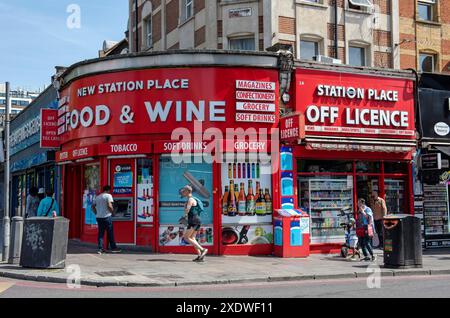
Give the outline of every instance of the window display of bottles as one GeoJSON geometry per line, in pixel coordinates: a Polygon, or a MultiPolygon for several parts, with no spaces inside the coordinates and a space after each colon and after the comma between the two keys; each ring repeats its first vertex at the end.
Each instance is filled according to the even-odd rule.
{"type": "Polygon", "coordinates": [[[271,180],[272,176],[270,168],[270,164],[262,164],[258,162],[247,162],[241,162],[227,163],[222,165],[222,180],[221,199],[222,223],[227,224],[264,224],[272,222],[273,209],[271,189],[271,180]]]}
{"type": "Polygon", "coordinates": [[[423,208],[425,223],[425,235],[438,235],[449,234],[449,202],[448,187],[446,184],[428,185],[424,184],[424,195],[423,208]]]}
{"type": "Polygon", "coordinates": [[[346,217],[342,216],[342,212],[349,213],[353,213],[353,185],[351,180],[339,178],[333,179],[307,178],[299,178],[299,199],[300,207],[310,214],[311,218],[311,243],[332,243],[343,242],[345,239],[345,233],[343,228],[340,224],[346,221],[346,217]]]}

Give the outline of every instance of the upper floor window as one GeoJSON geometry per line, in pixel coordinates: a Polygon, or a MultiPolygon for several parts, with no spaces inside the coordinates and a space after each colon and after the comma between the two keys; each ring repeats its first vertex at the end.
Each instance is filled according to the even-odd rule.
{"type": "Polygon", "coordinates": [[[153,45],[152,26],[153,28],[152,21],[152,15],[150,14],[148,18],[145,19],[145,36],[146,44],[147,48],[151,48],[153,45]]]}
{"type": "Polygon", "coordinates": [[[316,41],[301,40],[300,43],[300,58],[303,59],[309,60],[313,60],[315,56],[319,55],[319,43],[316,41]]]}
{"type": "Polygon", "coordinates": [[[418,17],[420,20],[429,21],[434,21],[435,19],[435,15],[436,7],[435,9],[436,4],[436,0],[420,0],[422,1],[418,1],[418,17]]]}
{"type": "Polygon", "coordinates": [[[366,49],[362,47],[350,46],[349,47],[349,65],[356,66],[366,66],[366,49]]]}
{"type": "Polygon", "coordinates": [[[364,11],[369,9],[372,8],[373,5],[371,0],[349,0],[348,3],[348,8],[351,9],[360,10],[364,10],[364,11]]]}
{"type": "Polygon", "coordinates": [[[423,72],[433,72],[435,71],[436,55],[432,54],[420,53],[419,58],[419,70],[423,72]]]}
{"type": "Polygon", "coordinates": [[[254,51],[256,50],[254,37],[247,37],[245,38],[231,38],[229,41],[229,49],[236,50],[241,50],[254,51]]]}
{"type": "Polygon", "coordinates": [[[191,18],[194,14],[194,0],[183,0],[182,3],[183,3],[182,12],[183,21],[185,21],[191,18]]]}

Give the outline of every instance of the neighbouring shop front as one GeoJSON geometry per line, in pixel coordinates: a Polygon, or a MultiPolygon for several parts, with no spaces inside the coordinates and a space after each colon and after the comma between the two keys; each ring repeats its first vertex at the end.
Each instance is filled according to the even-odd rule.
{"type": "Polygon", "coordinates": [[[176,52],[161,54],[157,53],[87,61],[72,66],[61,76],[62,86],[58,121],[61,147],[55,158],[63,170],[63,214],[70,219],[70,237],[93,243],[97,241],[97,223],[91,207],[94,198],[105,185],[111,185],[115,202],[113,217],[116,241],[120,244],[147,246],[156,252],[186,253],[194,251],[182,238],[186,228],[178,223],[183,211],[185,199],[180,197],[179,189],[188,183],[193,187],[194,193],[204,204],[205,210],[201,217],[203,224],[196,238],[214,254],[271,254],[273,241],[272,211],[279,206],[278,175],[272,171],[272,143],[278,153],[278,139],[272,140],[271,129],[277,127],[279,118],[277,55],[268,53],[203,53],[176,52]],[[210,61],[207,65],[197,61],[210,61]]]}
{"type": "Polygon", "coordinates": [[[373,206],[372,192],[376,191],[386,202],[388,213],[413,213],[412,168],[411,161],[416,147],[414,113],[414,80],[410,73],[404,72],[351,69],[344,67],[329,69],[325,67],[308,68],[297,65],[294,83],[295,99],[292,103],[295,114],[286,118],[296,118],[296,129],[294,141],[285,142],[286,146],[282,150],[281,203],[283,207],[298,207],[309,213],[311,218],[311,251],[327,252],[338,250],[345,239],[344,230],[339,224],[347,219],[341,213],[352,214],[356,212],[358,198],[364,198],[368,206],[373,206]]]}
{"type": "Polygon", "coordinates": [[[450,247],[450,230],[449,226],[450,208],[450,168],[449,164],[450,154],[450,76],[424,73],[421,77],[419,88],[420,116],[420,132],[421,136],[420,143],[420,168],[418,176],[419,182],[416,193],[416,199],[420,204],[423,215],[426,248],[450,247]]]}
{"type": "MultiPolygon", "coordinates": [[[[55,198],[59,201],[58,172],[55,163],[55,150],[49,146],[47,139],[43,139],[43,135],[42,131],[46,132],[48,120],[43,120],[50,115],[50,122],[54,121],[56,115],[57,103],[56,90],[50,86],[41,94],[24,110],[11,121],[11,131],[10,135],[11,157],[10,165],[11,177],[11,210],[13,216],[25,216],[26,210],[26,198],[29,193],[30,188],[35,187],[45,190],[50,189],[56,193],[55,198]]],[[[55,136],[45,138],[57,138],[56,134],[55,136]]]]}

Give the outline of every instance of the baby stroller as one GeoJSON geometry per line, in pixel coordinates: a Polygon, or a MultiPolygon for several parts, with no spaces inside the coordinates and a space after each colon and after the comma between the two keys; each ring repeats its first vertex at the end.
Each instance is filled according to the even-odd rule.
{"type": "Polygon", "coordinates": [[[341,210],[341,216],[345,216],[347,218],[346,222],[340,223],[340,226],[344,227],[345,233],[345,243],[342,245],[340,253],[341,257],[346,258],[348,258],[350,252],[354,246],[356,251],[355,254],[360,255],[359,250],[359,243],[355,242],[355,238],[352,234],[352,228],[355,222],[355,219],[350,215],[352,214],[347,213],[346,214],[344,210],[341,210]]]}

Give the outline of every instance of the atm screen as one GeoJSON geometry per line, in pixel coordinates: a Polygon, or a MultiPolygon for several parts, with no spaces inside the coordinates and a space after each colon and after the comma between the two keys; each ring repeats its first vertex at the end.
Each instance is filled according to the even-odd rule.
{"type": "Polygon", "coordinates": [[[113,207],[114,207],[113,218],[116,220],[132,220],[133,218],[133,199],[131,198],[114,198],[114,202],[113,207]]]}

